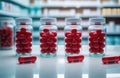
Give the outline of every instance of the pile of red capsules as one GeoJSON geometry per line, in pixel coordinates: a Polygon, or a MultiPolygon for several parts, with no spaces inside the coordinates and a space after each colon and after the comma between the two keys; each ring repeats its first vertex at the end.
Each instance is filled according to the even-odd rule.
{"type": "Polygon", "coordinates": [[[7,27],[2,27],[4,28],[0,28],[0,46],[1,48],[5,48],[12,47],[13,41],[13,37],[12,39],[13,35],[13,30],[12,29],[7,27]]]}
{"type": "Polygon", "coordinates": [[[104,53],[105,41],[105,33],[101,31],[103,30],[100,29],[95,30],[97,31],[91,31],[89,34],[90,38],[89,36],[89,43],[90,49],[88,50],[92,53],[97,54],[99,53],[100,54],[104,53]]]}
{"type": "Polygon", "coordinates": [[[56,31],[49,31],[49,29],[45,29],[41,32],[40,33],[40,41],[41,45],[40,43],[41,53],[45,54],[44,53],[50,54],[51,53],[56,53],[56,52],[57,43],[56,45],[57,39],[56,37],[57,35],[56,31]]]}
{"type": "Polygon", "coordinates": [[[67,53],[74,54],[79,54],[81,46],[80,42],[81,44],[81,32],[77,31],[77,29],[72,29],[69,33],[69,31],[65,33],[65,43],[66,41],[65,47],[66,45],[65,49],[67,53]]]}
{"type": "Polygon", "coordinates": [[[32,49],[31,46],[32,48],[32,33],[28,31],[27,31],[25,27],[23,27],[18,31],[16,33],[16,51],[19,55],[20,52],[22,54],[31,53],[32,49]]]}

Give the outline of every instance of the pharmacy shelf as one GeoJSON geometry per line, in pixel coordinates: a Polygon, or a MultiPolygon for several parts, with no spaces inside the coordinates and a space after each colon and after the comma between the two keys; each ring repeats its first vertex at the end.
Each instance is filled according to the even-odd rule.
{"type": "Polygon", "coordinates": [[[15,0],[0,0],[3,1],[14,4],[24,8],[29,8],[29,5],[26,5],[15,0]]]}
{"type": "Polygon", "coordinates": [[[13,17],[17,17],[21,16],[21,15],[17,13],[13,13],[5,11],[0,10],[0,15],[8,16],[13,17]]]}
{"type": "Polygon", "coordinates": [[[89,8],[87,7],[92,8],[100,7],[98,5],[100,4],[94,3],[96,4],[91,3],[93,4],[89,3],[91,4],[81,3],[73,3],[75,4],[71,3],[66,3],[62,2],[64,3],[58,2],[60,3],[42,3],[37,5],[36,3],[36,5],[32,5],[31,7],[44,8],[63,8],[61,7],[66,8],[83,8],[81,7],[85,8],[89,8]]]}
{"type": "Polygon", "coordinates": [[[120,4],[101,4],[101,8],[120,8],[120,4]]]}
{"type": "Polygon", "coordinates": [[[108,32],[107,35],[110,36],[120,36],[120,32],[108,32]]]}
{"type": "Polygon", "coordinates": [[[120,15],[102,15],[103,17],[110,18],[120,18],[120,15]]]}

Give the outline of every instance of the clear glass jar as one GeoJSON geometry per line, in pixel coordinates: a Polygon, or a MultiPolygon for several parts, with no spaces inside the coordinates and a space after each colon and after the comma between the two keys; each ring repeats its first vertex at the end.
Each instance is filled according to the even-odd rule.
{"type": "Polygon", "coordinates": [[[40,21],[41,25],[39,29],[40,31],[40,49],[41,55],[40,53],[41,57],[55,57],[56,56],[57,48],[57,32],[56,19],[54,18],[41,18],[40,21]]]}
{"type": "Polygon", "coordinates": [[[64,29],[65,34],[64,32],[65,36],[65,40],[64,38],[65,44],[65,49],[66,55],[65,53],[66,56],[73,55],[79,55],[81,50],[81,46],[82,36],[81,38],[82,34],[82,26],[80,26],[80,21],[82,21],[78,18],[67,18],[66,21],[67,24],[64,29]]]}
{"type": "Polygon", "coordinates": [[[19,56],[17,57],[22,56],[27,56],[31,55],[32,49],[32,28],[31,23],[32,25],[32,19],[30,18],[26,18],[22,17],[24,18],[17,18],[16,21],[17,26],[16,27],[16,56],[19,56]]]}
{"type": "Polygon", "coordinates": [[[106,42],[105,44],[106,38],[106,31],[105,22],[105,18],[91,18],[90,20],[90,24],[91,24],[88,29],[89,33],[89,50],[90,56],[104,56],[105,48],[105,46],[106,42]]]}
{"type": "Polygon", "coordinates": [[[14,24],[15,22],[13,18],[6,17],[2,17],[1,19],[0,17],[0,49],[5,49],[3,50],[8,49],[12,49],[13,48],[14,34],[14,24]]]}

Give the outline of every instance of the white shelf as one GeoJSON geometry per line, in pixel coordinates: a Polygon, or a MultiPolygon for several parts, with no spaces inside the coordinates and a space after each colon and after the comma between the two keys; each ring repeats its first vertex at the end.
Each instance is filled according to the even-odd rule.
{"type": "Polygon", "coordinates": [[[107,32],[107,35],[120,35],[120,32],[107,32]]]}
{"type": "Polygon", "coordinates": [[[19,17],[20,15],[21,14],[15,13],[13,13],[5,11],[0,10],[0,15],[10,16],[15,17],[19,17]]]}
{"type": "Polygon", "coordinates": [[[101,15],[104,17],[109,17],[116,18],[120,18],[120,15],[101,15]]]}
{"type": "Polygon", "coordinates": [[[16,0],[1,0],[7,2],[17,5],[18,5],[25,8],[29,8],[30,6],[29,5],[16,0]]]}
{"type": "Polygon", "coordinates": [[[101,6],[100,4],[101,8],[106,7],[110,8],[108,7],[112,8],[110,7],[114,8],[118,8],[116,7],[120,8],[120,4],[101,4],[101,6]]]}

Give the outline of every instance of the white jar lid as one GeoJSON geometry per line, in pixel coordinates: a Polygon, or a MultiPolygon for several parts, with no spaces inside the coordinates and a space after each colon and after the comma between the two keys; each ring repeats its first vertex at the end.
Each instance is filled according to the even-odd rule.
{"type": "Polygon", "coordinates": [[[7,17],[0,17],[0,23],[3,24],[11,24],[15,25],[15,22],[13,18],[7,17]]]}
{"type": "Polygon", "coordinates": [[[16,24],[20,25],[21,24],[31,25],[32,23],[32,19],[28,17],[19,17],[21,18],[16,18],[16,24]]]}
{"type": "Polygon", "coordinates": [[[106,22],[105,23],[105,18],[90,18],[89,22],[90,22],[91,25],[100,24],[105,24],[106,22]]]}
{"type": "Polygon", "coordinates": [[[41,18],[40,20],[40,24],[43,25],[48,25],[46,24],[51,25],[57,24],[56,23],[56,18],[52,18],[44,17],[46,18],[41,18]]]}
{"type": "Polygon", "coordinates": [[[81,21],[81,19],[79,18],[66,18],[66,24],[70,25],[72,24],[75,25],[73,24],[80,25],[81,21]]]}

